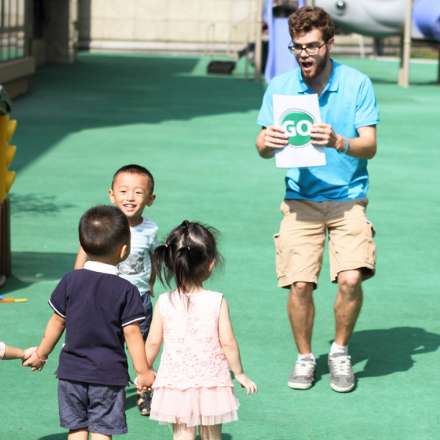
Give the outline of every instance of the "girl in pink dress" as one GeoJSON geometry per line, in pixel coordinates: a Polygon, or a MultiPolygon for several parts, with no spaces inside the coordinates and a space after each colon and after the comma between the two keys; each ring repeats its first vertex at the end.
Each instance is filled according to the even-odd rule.
{"type": "Polygon", "coordinates": [[[149,334],[146,343],[146,351],[149,364],[153,364],[163,342],[163,349],[160,364],[154,384],[150,418],[160,422],[173,424],[173,440],[193,440],[198,425],[201,439],[220,440],[222,423],[237,420],[238,402],[233,392],[233,385],[229,369],[234,374],[235,378],[248,393],[255,393],[256,385],[244,373],[240,358],[239,348],[233,332],[226,301],[221,293],[204,289],[203,285],[220,259],[213,230],[198,223],[185,221],[169,234],[164,245],[156,248],[154,258],[160,280],[168,285],[173,278],[178,288],[172,291],[161,294],[156,303],[149,334]]]}

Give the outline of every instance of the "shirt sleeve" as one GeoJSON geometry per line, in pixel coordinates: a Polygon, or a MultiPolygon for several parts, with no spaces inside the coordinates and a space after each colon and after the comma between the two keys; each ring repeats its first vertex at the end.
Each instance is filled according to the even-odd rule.
{"type": "Polygon", "coordinates": [[[160,242],[158,238],[158,228],[156,228],[153,234],[152,239],[149,250],[150,252],[154,252],[154,251],[160,244],[160,242]]]}
{"type": "Polygon", "coordinates": [[[263,97],[262,103],[257,119],[257,124],[264,127],[268,126],[273,125],[273,89],[270,83],[263,97]]]}
{"type": "Polygon", "coordinates": [[[139,290],[134,286],[130,286],[126,292],[126,298],[121,317],[121,323],[122,327],[126,326],[135,322],[141,321],[145,319],[145,314],[140,296],[139,290]]]}
{"type": "Polygon", "coordinates": [[[67,300],[67,281],[65,275],[58,284],[53,292],[49,301],[49,304],[55,313],[65,319],[66,318],[67,300]]]}
{"type": "Polygon", "coordinates": [[[367,77],[365,77],[362,82],[359,89],[358,94],[356,107],[355,124],[356,129],[360,127],[375,125],[379,122],[379,117],[376,100],[373,87],[371,80],[367,77]]]}

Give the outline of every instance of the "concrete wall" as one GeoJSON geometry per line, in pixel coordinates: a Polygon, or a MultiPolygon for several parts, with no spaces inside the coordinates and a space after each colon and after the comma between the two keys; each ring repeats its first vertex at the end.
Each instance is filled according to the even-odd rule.
{"type": "Polygon", "coordinates": [[[108,0],[81,0],[79,12],[79,33],[80,47],[84,48],[162,50],[176,51],[225,50],[231,45],[237,47],[255,39],[257,0],[108,0]]]}
{"type": "Polygon", "coordinates": [[[47,62],[52,63],[71,63],[75,61],[78,39],[78,0],[39,0],[39,14],[34,11],[31,18],[34,28],[32,32],[31,53],[35,59],[37,67],[38,66],[47,62]]]}

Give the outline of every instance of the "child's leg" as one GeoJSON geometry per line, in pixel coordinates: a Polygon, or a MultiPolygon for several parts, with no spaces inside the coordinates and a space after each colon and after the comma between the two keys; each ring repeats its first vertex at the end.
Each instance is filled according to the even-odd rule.
{"type": "Polygon", "coordinates": [[[220,424],[216,425],[204,426],[200,426],[200,432],[201,440],[221,440],[221,437],[222,425],[220,424]]]}
{"type": "Polygon", "coordinates": [[[173,440],[194,440],[195,438],[195,427],[190,428],[183,424],[173,424],[173,440]]]}
{"type": "MultiPolygon", "coordinates": [[[[147,292],[141,295],[141,299],[143,306],[145,318],[144,320],[140,322],[140,326],[144,341],[146,341],[151,323],[153,311],[151,297],[151,292],[147,292]]],[[[143,416],[148,416],[150,415],[152,395],[152,391],[145,391],[141,392],[137,391],[138,396],[139,396],[136,403],[139,411],[143,416]]]]}
{"type": "Polygon", "coordinates": [[[112,438],[112,436],[110,436],[102,434],[96,433],[91,433],[91,440],[111,440],[112,438]]]}
{"type": "Polygon", "coordinates": [[[87,440],[88,438],[88,431],[84,429],[79,429],[81,430],[75,430],[69,431],[68,436],[68,440],[87,440]]]}

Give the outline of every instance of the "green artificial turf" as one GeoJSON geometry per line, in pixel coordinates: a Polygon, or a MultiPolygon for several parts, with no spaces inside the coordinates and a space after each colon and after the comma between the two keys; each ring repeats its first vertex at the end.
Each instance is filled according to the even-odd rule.
{"type": "MultiPolygon", "coordinates": [[[[333,333],[332,305],[336,288],[330,284],[327,266],[323,269],[316,295],[317,312],[314,336],[314,351],[318,358],[318,379],[315,386],[305,393],[287,388],[287,378],[296,355],[285,311],[286,292],[276,287],[272,234],[277,232],[280,215],[278,208],[283,195],[283,170],[276,170],[272,161],[264,161],[255,153],[256,118],[264,88],[262,84],[244,77],[242,68],[232,76],[206,76],[207,59],[145,56],[138,54],[83,55],[74,65],[43,67],[36,76],[30,94],[14,102],[12,116],[19,121],[16,134],[17,154],[11,167],[19,172],[11,193],[12,217],[13,275],[0,293],[30,299],[26,304],[0,304],[1,339],[12,345],[29,346],[38,342],[50,313],[47,300],[59,277],[72,268],[77,248],[77,225],[80,215],[91,205],[108,202],[106,193],[114,170],[132,161],[149,167],[155,176],[157,200],[145,213],[159,224],[161,237],[184,218],[203,221],[221,230],[220,247],[226,263],[208,285],[225,293],[228,298],[246,372],[259,384],[259,393],[251,397],[236,389],[241,402],[239,422],[224,426],[226,440],[357,439],[437,439],[440,425],[438,389],[440,385],[439,258],[439,158],[438,111],[440,88],[436,83],[436,64],[412,64],[412,85],[408,90],[396,86],[397,66],[396,62],[349,59],[341,60],[367,73],[373,79],[380,109],[379,152],[369,166],[371,179],[369,215],[377,230],[378,264],[377,276],[365,284],[365,304],[352,340],[351,353],[359,381],[356,391],[345,396],[329,390],[326,356],[333,333]]],[[[32,373],[13,362],[0,363],[1,440],[59,440],[65,437],[58,423],[55,371],[59,346],[42,373],[32,373]]],[[[169,439],[169,429],[138,415],[131,388],[127,399],[129,432],[125,439],[169,439]]]]}

